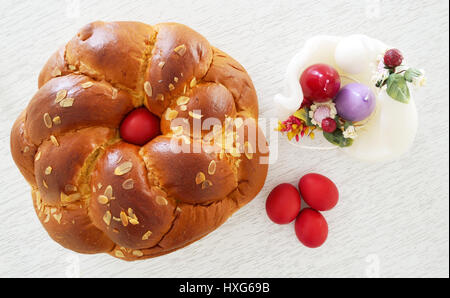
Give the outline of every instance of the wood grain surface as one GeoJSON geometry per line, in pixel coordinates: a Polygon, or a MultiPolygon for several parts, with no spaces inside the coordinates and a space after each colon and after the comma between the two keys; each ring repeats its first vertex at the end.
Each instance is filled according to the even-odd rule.
{"type": "Polygon", "coordinates": [[[449,277],[449,2],[444,0],[306,1],[302,0],[196,1],[155,0],[151,1],[89,1],[85,0],[51,1],[7,1],[0,4],[0,138],[1,142],[0,209],[0,277],[16,276],[37,277],[343,277],[449,277]],[[361,163],[348,158],[339,151],[309,151],[297,149],[280,137],[276,152],[278,158],[270,168],[265,186],[259,195],[212,234],[186,248],[165,256],[140,262],[128,263],[103,255],[78,255],[61,247],[49,238],[33,212],[29,188],[12,161],[9,148],[9,133],[14,120],[25,107],[37,88],[37,76],[44,62],[57,47],[70,39],[84,23],[99,20],[135,20],[153,24],[165,21],[174,21],[187,24],[207,37],[212,44],[227,52],[245,66],[254,81],[259,96],[261,116],[269,118],[273,110],[272,97],[282,90],[284,71],[290,59],[307,39],[317,34],[346,35],[356,33],[367,34],[402,49],[410,64],[427,69],[428,85],[416,94],[420,125],[413,149],[399,161],[377,164],[361,163]],[[323,247],[314,250],[303,247],[295,237],[293,224],[278,226],[268,220],[264,207],[267,193],[282,181],[296,184],[301,175],[312,171],[323,173],[337,182],[341,195],[338,206],[325,214],[330,226],[329,239],[323,247]]]}

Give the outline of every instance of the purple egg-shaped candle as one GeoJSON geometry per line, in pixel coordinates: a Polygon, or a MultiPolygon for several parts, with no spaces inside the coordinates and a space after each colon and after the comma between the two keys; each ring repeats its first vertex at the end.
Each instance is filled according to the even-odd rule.
{"type": "Polygon", "coordinates": [[[341,89],[336,96],[335,101],[336,109],[339,116],[346,120],[351,121],[361,121],[367,118],[371,115],[375,108],[376,104],[376,99],[374,94],[369,87],[363,84],[357,83],[350,83],[341,89]]]}

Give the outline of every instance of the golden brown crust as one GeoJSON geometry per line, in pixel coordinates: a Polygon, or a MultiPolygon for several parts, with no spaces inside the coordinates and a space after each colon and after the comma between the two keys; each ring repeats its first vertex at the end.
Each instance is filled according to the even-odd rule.
{"type": "Polygon", "coordinates": [[[213,231],[227,220],[239,208],[233,200],[228,198],[226,198],[209,205],[202,205],[180,204],[177,210],[176,217],[173,222],[171,229],[157,245],[144,249],[138,251],[119,246],[117,246],[111,251],[111,255],[130,261],[155,257],[169,253],[184,247],[200,239],[213,231]]]}
{"type": "Polygon", "coordinates": [[[12,156],[14,160],[20,171],[29,184],[35,187],[36,181],[34,175],[34,161],[37,147],[29,141],[25,135],[25,127],[26,110],[24,110],[17,119],[13,125],[11,132],[10,144],[12,156]]]}
{"type": "Polygon", "coordinates": [[[201,35],[184,25],[173,23],[164,23],[156,26],[158,33],[152,52],[152,56],[149,62],[147,70],[145,74],[145,81],[148,81],[152,89],[151,94],[146,94],[146,98],[145,103],[151,112],[159,116],[163,113],[170,104],[170,99],[175,94],[180,94],[185,88],[190,87],[193,79],[199,80],[204,77],[209,67],[212,60],[212,49],[207,40],[201,35]]]}
{"type": "Polygon", "coordinates": [[[252,118],[245,118],[244,123],[241,129],[241,134],[244,138],[240,142],[245,145],[247,140],[255,140],[258,144],[250,141],[248,145],[243,148],[245,158],[241,158],[239,164],[238,180],[240,181],[236,190],[228,196],[239,202],[238,203],[240,207],[246,204],[250,201],[257,195],[264,184],[268,170],[268,166],[269,148],[263,133],[252,118]],[[249,136],[249,131],[256,132],[257,136],[253,137],[249,136]]]}
{"type": "Polygon", "coordinates": [[[81,253],[94,253],[105,252],[125,260],[135,260],[159,256],[181,248],[205,236],[226,221],[233,213],[252,199],[263,186],[267,172],[267,165],[261,163],[261,158],[268,158],[267,145],[261,130],[257,129],[258,106],[256,94],[250,78],[242,66],[226,54],[212,47],[204,37],[184,25],[173,23],[165,23],[152,26],[134,22],[94,22],[83,27],[76,36],[52,55],[41,71],[38,82],[39,89],[25,110],[14,123],[11,133],[11,151],[17,166],[31,186],[34,206],[41,222],[51,237],[65,247],[81,253]],[[143,105],[161,118],[161,129],[163,134],[141,147],[126,143],[120,139],[118,129],[123,118],[133,109],[143,105]],[[260,144],[249,144],[254,130],[260,133],[256,139],[260,144]],[[194,135],[196,125],[201,125],[201,135],[194,135]],[[226,129],[234,126],[233,119],[237,120],[235,133],[226,129]],[[221,129],[213,128],[220,123],[221,129]],[[182,148],[190,150],[178,152],[182,148]]]}
{"type": "Polygon", "coordinates": [[[161,190],[148,183],[146,168],[139,155],[139,147],[124,142],[120,142],[108,148],[102,158],[98,161],[92,177],[92,186],[95,191],[91,197],[90,204],[90,213],[96,226],[106,233],[118,245],[134,249],[146,248],[156,245],[170,227],[174,216],[175,201],[161,190]]]}
{"type": "Polygon", "coordinates": [[[177,121],[167,120],[167,112],[174,109],[177,113],[177,117],[183,119],[187,119],[192,132],[194,129],[194,123],[196,119],[201,125],[202,131],[207,132],[211,131],[213,125],[217,123],[217,119],[220,124],[224,123],[227,116],[228,117],[235,118],[236,114],[235,104],[231,94],[223,85],[212,83],[202,83],[187,91],[184,95],[177,98],[170,107],[170,110],[166,110],[166,114],[163,115],[161,123],[161,130],[163,134],[169,133],[172,129],[171,128],[177,126],[177,121]],[[211,126],[206,123],[207,119],[211,119],[211,126]],[[196,114],[197,115],[202,118],[194,118],[196,114]]]}
{"type": "Polygon", "coordinates": [[[214,54],[213,61],[204,79],[206,82],[214,82],[222,84],[230,91],[234,98],[238,112],[245,111],[251,118],[258,119],[258,102],[256,93],[252,81],[243,67],[235,60],[223,52],[213,47],[214,54]]]}
{"type": "Polygon", "coordinates": [[[27,118],[25,122],[25,127],[32,142],[38,145],[44,140],[49,139],[51,135],[58,136],[67,132],[93,126],[99,126],[108,127],[116,129],[119,125],[125,115],[133,109],[132,97],[123,91],[115,91],[111,85],[105,82],[98,82],[82,75],[69,75],[65,76],[52,79],[41,88],[37,92],[30,102],[27,108],[27,118]],[[49,120],[46,123],[46,116],[49,120]]]}
{"type": "Polygon", "coordinates": [[[180,202],[194,204],[207,204],[221,199],[237,187],[237,180],[231,167],[226,160],[221,160],[213,153],[207,154],[202,147],[200,141],[193,141],[190,145],[189,153],[174,151],[171,145],[173,139],[165,136],[161,136],[156,138],[143,147],[142,155],[144,156],[145,164],[157,178],[161,186],[165,189],[169,196],[177,198],[180,202]],[[214,172],[209,170],[212,166],[214,163],[214,172]],[[195,150],[198,145],[198,152],[195,150]]]}
{"type": "Polygon", "coordinates": [[[84,202],[75,202],[65,206],[48,206],[43,203],[41,195],[39,191],[33,190],[32,192],[33,204],[36,212],[41,223],[47,231],[51,238],[62,246],[80,253],[92,254],[111,251],[115,244],[101,231],[94,226],[88,214],[88,209],[84,202]]]}
{"type": "Polygon", "coordinates": [[[47,82],[53,78],[66,75],[72,72],[71,71],[66,63],[64,58],[65,52],[65,46],[61,46],[49,59],[44,66],[40,73],[38,80],[38,88],[40,88],[47,82]]]}
{"type": "MultiPolygon", "coordinates": [[[[99,150],[102,150],[102,146],[106,144],[115,137],[116,131],[107,128],[99,127],[92,127],[80,130],[68,132],[60,137],[56,138],[56,142],[51,140],[44,141],[39,148],[40,158],[35,161],[35,175],[38,188],[46,204],[57,205],[80,200],[82,195],[88,194],[90,186],[86,185],[82,188],[84,186],[80,182],[80,175],[86,176],[91,173],[82,173],[83,167],[89,167],[91,163],[95,162],[95,155],[100,154],[99,150]],[[71,196],[68,198],[64,195],[71,196]],[[88,161],[89,155],[91,157],[88,161]]],[[[86,183],[90,181],[81,181],[86,183]]]]}
{"type": "Polygon", "coordinates": [[[68,64],[73,66],[81,72],[98,79],[103,79],[114,84],[118,84],[133,90],[137,89],[141,78],[141,73],[145,63],[146,51],[151,44],[154,37],[154,32],[153,27],[142,23],[134,22],[95,22],[84,26],[72,40],[66,45],[66,59],[68,64]]]}

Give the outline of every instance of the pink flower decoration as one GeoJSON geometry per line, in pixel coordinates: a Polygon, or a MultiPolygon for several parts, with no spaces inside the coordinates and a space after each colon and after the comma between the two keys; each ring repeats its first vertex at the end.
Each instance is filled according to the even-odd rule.
{"type": "Polygon", "coordinates": [[[321,105],[323,106],[319,106],[314,113],[314,120],[318,123],[322,123],[322,120],[326,118],[330,117],[330,110],[327,106],[321,105]]]}

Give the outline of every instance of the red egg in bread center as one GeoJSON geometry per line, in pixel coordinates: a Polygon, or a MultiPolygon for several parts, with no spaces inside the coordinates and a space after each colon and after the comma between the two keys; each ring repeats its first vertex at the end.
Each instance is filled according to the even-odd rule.
{"type": "Polygon", "coordinates": [[[143,145],[147,143],[157,136],[161,134],[160,127],[160,118],[153,114],[146,108],[142,107],[134,110],[127,115],[123,120],[120,126],[120,135],[124,141],[132,144],[139,145],[143,145]]]}

